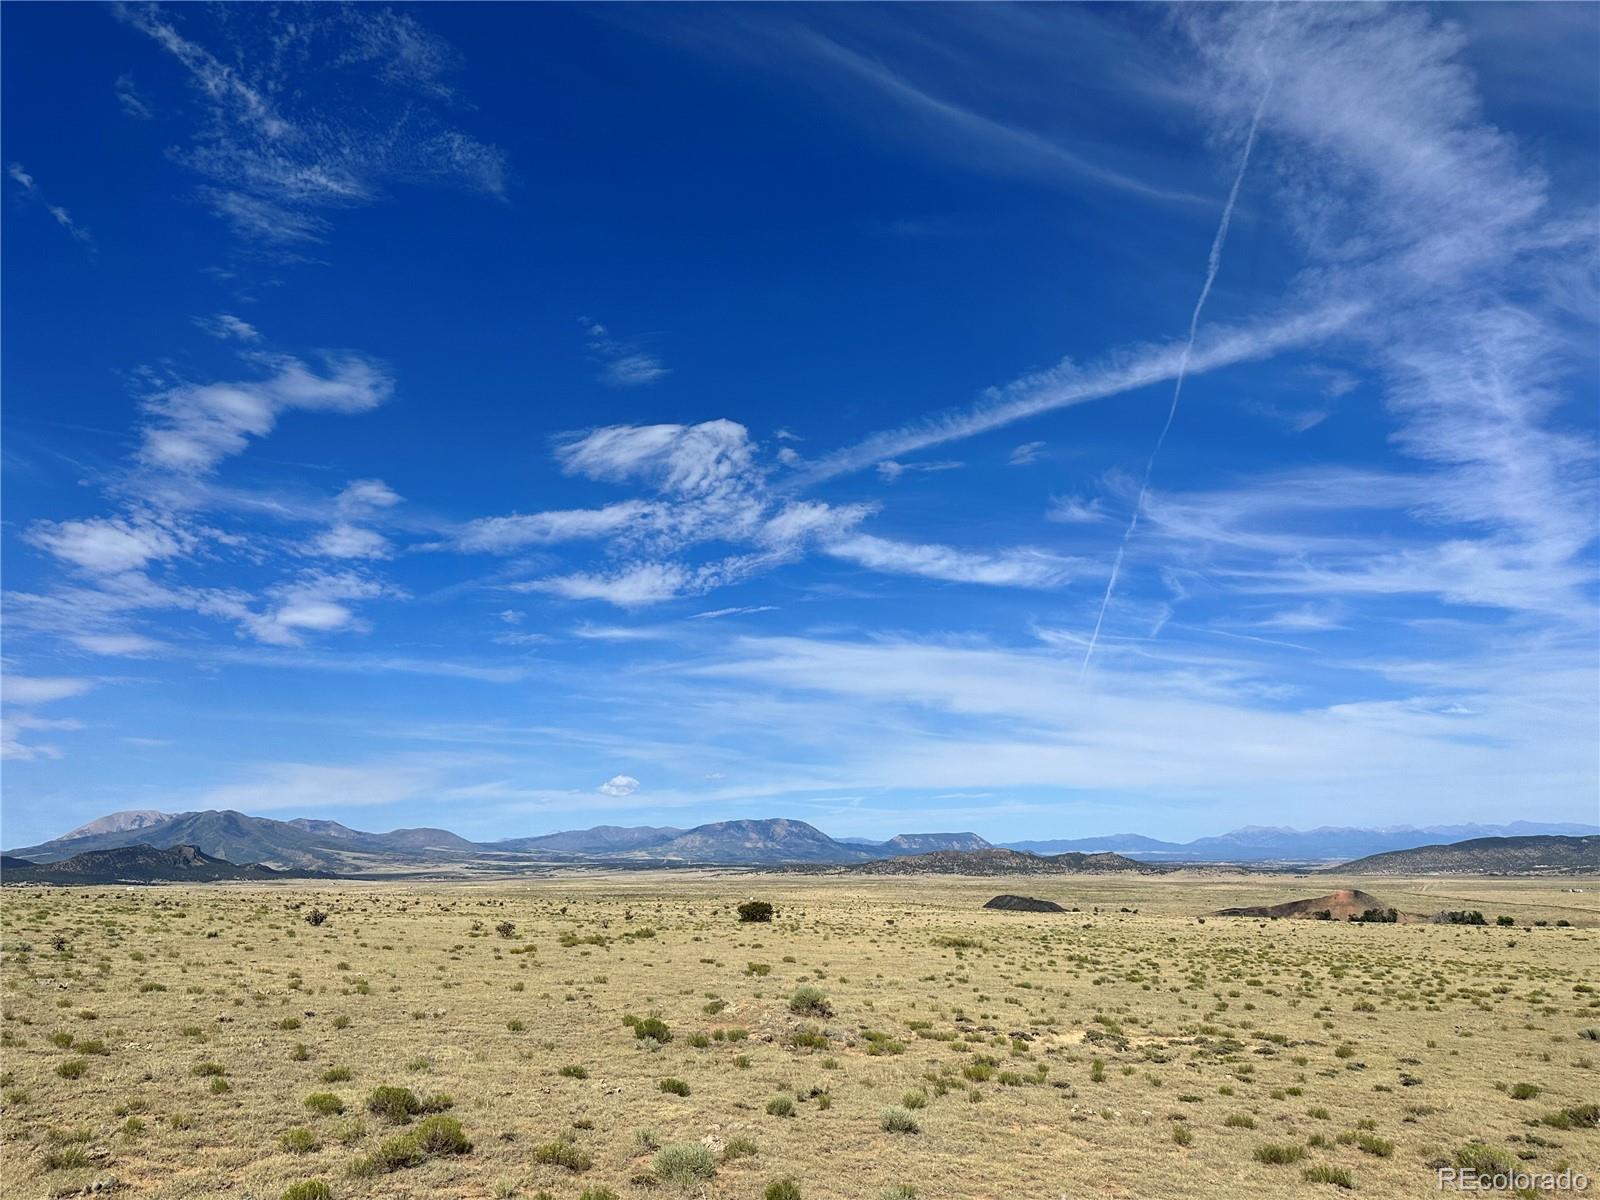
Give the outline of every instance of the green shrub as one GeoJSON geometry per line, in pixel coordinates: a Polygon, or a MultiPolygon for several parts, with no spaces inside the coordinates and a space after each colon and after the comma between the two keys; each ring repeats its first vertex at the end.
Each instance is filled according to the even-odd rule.
{"type": "Polygon", "coordinates": [[[1541,1094],[1542,1090],[1539,1086],[1525,1082],[1519,1082],[1510,1088],[1509,1095],[1516,1100],[1525,1100],[1534,1098],[1541,1094]]]}
{"type": "Polygon", "coordinates": [[[767,1102],[765,1109],[768,1115],[788,1118],[795,1116],[795,1110],[793,1102],[788,1096],[777,1096],[767,1102]]]}
{"type": "Polygon", "coordinates": [[[442,1115],[434,1115],[426,1118],[418,1124],[413,1134],[424,1153],[429,1156],[456,1155],[465,1154],[471,1151],[472,1143],[465,1135],[459,1122],[454,1118],[442,1115]]]}
{"type": "Polygon", "coordinates": [[[739,920],[745,923],[759,923],[770,922],[774,914],[774,906],[769,902],[757,900],[752,900],[740,904],[737,909],[739,920]]]}
{"type": "MultiPolygon", "coordinates": [[[[604,1186],[593,1186],[584,1189],[578,1200],[620,1200],[616,1192],[604,1186]]],[[[538,1200],[543,1197],[547,1200],[552,1200],[547,1193],[540,1193],[534,1200],[538,1200]]]]}
{"type": "Polygon", "coordinates": [[[353,1076],[349,1068],[344,1066],[333,1066],[324,1070],[320,1076],[321,1082],[330,1084],[350,1081],[353,1076]]]}
{"type": "Polygon", "coordinates": [[[813,985],[801,985],[790,995],[788,1004],[791,1011],[798,1014],[826,1017],[832,1015],[832,1010],[827,1001],[825,993],[813,985]]]}
{"type": "Polygon", "coordinates": [[[751,1137],[737,1135],[728,1139],[723,1152],[724,1161],[732,1161],[739,1158],[753,1157],[759,1154],[759,1146],[751,1137]]]}
{"type": "Polygon", "coordinates": [[[536,1147],[533,1154],[534,1159],[537,1163],[561,1167],[577,1174],[589,1170],[593,1164],[591,1158],[578,1147],[563,1141],[554,1141],[536,1147]]]}
{"type": "Polygon", "coordinates": [[[584,1079],[588,1078],[588,1073],[585,1067],[576,1064],[563,1066],[558,1069],[558,1074],[563,1077],[579,1079],[584,1079]]]}
{"type": "Polygon", "coordinates": [[[1454,1164],[1462,1170],[1478,1174],[1508,1173],[1515,1168],[1515,1159],[1503,1149],[1476,1142],[1457,1148],[1453,1156],[1454,1164]]]}
{"type": "Polygon", "coordinates": [[[292,1154],[303,1154],[312,1152],[318,1149],[320,1144],[315,1134],[309,1128],[297,1127],[287,1131],[280,1136],[279,1142],[281,1149],[292,1154]]]}
{"type": "Polygon", "coordinates": [[[920,1126],[912,1114],[901,1108],[889,1108],[884,1111],[881,1117],[880,1126],[886,1132],[897,1133],[916,1134],[920,1133],[920,1126]]]}
{"type": "Polygon", "coordinates": [[[280,1200],[332,1200],[332,1192],[328,1184],[320,1180],[308,1180],[289,1186],[281,1195],[280,1200]]]}
{"type": "Polygon", "coordinates": [[[887,1188],[880,1192],[880,1200],[917,1200],[918,1192],[911,1184],[898,1184],[887,1188]]]}
{"type": "Polygon", "coordinates": [[[652,1039],[659,1043],[665,1044],[672,1040],[672,1034],[669,1028],[663,1020],[657,1017],[649,1017],[637,1021],[634,1025],[634,1035],[638,1040],[652,1039]]]}
{"type": "Polygon", "coordinates": [[[80,1078],[87,1072],[88,1066],[87,1060],[83,1058],[71,1058],[63,1061],[56,1066],[55,1073],[62,1078],[72,1080],[80,1078]]]}
{"type": "Polygon", "coordinates": [[[422,1103],[409,1088],[395,1086],[380,1086],[370,1093],[366,1102],[367,1111],[392,1124],[403,1124],[424,1111],[422,1103]]]}
{"type": "Polygon", "coordinates": [[[1376,1157],[1387,1158],[1393,1154],[1394,1146],[1393,1142],[1371,1133],[1361,1133],[1356,1140],[1356,1144],[1362,1151],[1376,1157]]]}
{"type": "Polygon", "coordinates": [[[77,1145],[48,1149],[41,1159],[44,1169],[48,1171],[81,1169],[92,1165],[93,1161],[84,1149],[77,1145]]]}
{"type": "Polygon", "coordinates": [[[1255,1161],[1271,1165],[1289,1165],[1302,1159],[1305,1154],[1304,1148],[1297,1145],[1268,1143],[1256,1147],[1252,1153],[1255,1161]]]}
{"type": "Polygon", "coordinates": [[[340,1097],[331,1093],[314,1093],[306,1097],[303,1105],[320,1116],[341,1115],[345,1110],[345,1105],[340,1097]]]}
{"type": "Polygon", "coordinates": [[[909,1110],[915,1110],[925,1108],[928,1102],[927,1092],[920,1088],[913,1088],[903,1093],[902,1100],[902,1106],[909,1110]]]}
{"type": "Polygon", "coordinates": [[[659,1089],[663,1093],[686,1097],[690,1094],[690,1087],[685,1081],[675,1078],[664,1078],[659,1081],[659,1089]]]}
{"type": "Polygon", "coordinates": [[[1540,1118],[1541,1123],[1549,1127],[1565,1131],[1600,1126],[1600,1105],[1590,1103],[1573,1106],[1547,1114],[1540,1118]]]}
{"type": "Polygon", "coordinates": [[[791,1177],[786,1177],[769,1182],[763,1193],[763,1200],[801,1200],[801,1190],[796,1180],[791,1177]]]}
{"type": "Polygon", "coordinates": [[[1188,1146],[1192,1144],[1193,1138],[1192,1132],[1187,1126],[1180,1124],[1174,1127],[1172,1138],[1174,1142],[1180,1146],[1188,1146]]]}
{"type": "Polygon", "coordinates": [[[1345,1189],[1353,1189],[1355,1186],[1353,1174],[1347,1169],[1340,1167],[1319,1164],[1302,1170],[1302,1177],[1305,1182],[1330,1184],[1345,1189]]]}
{"type": "Polygon", "coordinates": [[[653,1163],[654,1174],[657,1179],[686,1191],[697,1183],[712,1178],[716,1172],[716,1158],[709,1148],[696,1144],[681,1144],[666,1147],[657,1154],[653,1163]]]}
{"type": "Polygon", "coordinates": [[[1254,1118],[1246,1114],[1230,1114],[1224,1121],[1224,1127],[1234,1128],[1253,1129],[1257,1126],[1254,1118]]]}

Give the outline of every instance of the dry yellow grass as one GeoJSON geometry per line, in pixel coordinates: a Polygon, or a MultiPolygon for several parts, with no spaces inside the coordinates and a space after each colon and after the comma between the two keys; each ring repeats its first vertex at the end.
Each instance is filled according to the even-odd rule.
{"type": "Polygon", "coordinates": [[[761,1197],[770,1181],[792,1176],[805,1200],[875,1198],[902,1184],[932,1198],[1279,1196],[1342,1192],[1302,1177],[1306,1168],[1346,1169],[1363,1196],[1437,1195],[1430,1165],[1481,1139],[1530,1171],[1573,1167],[1600,1181],[1600,1129],[1539,1124],[1543,1116],[1596,1099],[1600,992],[1591,989],[1600,938],[1600,893],[1594,880],[1366,880],[1363,885],[1405,911],[1482,908],[1491,927],[1379,926],[1195,918],[1222,905],[1270,903],[1330,890],[1331,881],[1277,876],[872,879],[675,872],[572,875],[485,883],[9,890],[4,894],[2,1188],[8,1196],[64,1195],[114,1178],[125,1195],[278,1197],[296,1181],[324,1179],[335,1197],[599,1196],[761,1197]],[[364,1106],[379,1085],[446,1095],[473,1148],[361,1178],[350,1167],[418,1125],[390,1126],[364,1106]],[[1042,896],[1079,910],[1061,916],[983,912],[981,902],[1002,890],[1042,896]],[[675,1154],[671,1180],[655,1182],[652,1146],[704,1143],[712,1154],[675,1154]],[[755,895],[779,906],[772,925],[740,925],[733,906],[755,895]],[[660,1018],[673,1035],[664,1045],[637,1036],[624,1017],[660,1018]],[[797,1014],[789,999],[804,984],[821,990],[824,1007],[797,1014]],[[314,1092],[338,1096],[345,1113],[320,1115],[304,1104],[314,1092]],[[1257,1160],[1268,1144],[1300,1149],[1287,1165],[1257,1160]],[[769,1101],[787,1098],[794,1116],[769,1114],[769,1101]],[[303,920],[313,906],[331,914],[320,927],[303,920]]]}

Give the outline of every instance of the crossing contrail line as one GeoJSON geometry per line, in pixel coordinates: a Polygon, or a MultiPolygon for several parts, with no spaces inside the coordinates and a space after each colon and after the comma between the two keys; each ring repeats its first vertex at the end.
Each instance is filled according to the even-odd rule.
{"type": "Polygon", "coordinates": [[[1155,465],[1175,418],[1201,315],[1219,270],[1223,251],[1233,214],[1254,146],[1260,121],[1272,90],[1272,80],[1270,75],[1252,116],[1240,161],[1209,252],[1207,272],[1192,313],[1186,340],[1180,359],[1169,410],[1146,466],[1131,518],[1119,545],[1080,671],[1080,680],[1087,674],[1098,640],[1106,613],[1113,596],[1129,544],[1137,529],[1155,465]]]}

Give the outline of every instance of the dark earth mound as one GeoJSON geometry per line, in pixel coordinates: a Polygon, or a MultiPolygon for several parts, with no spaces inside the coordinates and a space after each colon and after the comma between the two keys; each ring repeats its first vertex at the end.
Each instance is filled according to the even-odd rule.
{"type": "Polygon", "coordinates": [[[1003,894],[993,898],[984,905],[985,909],[1022,912],[1050,912],[1059,913],[1067,911],[1062,906],[1052,901],[1017,895],[1003,894]]]}

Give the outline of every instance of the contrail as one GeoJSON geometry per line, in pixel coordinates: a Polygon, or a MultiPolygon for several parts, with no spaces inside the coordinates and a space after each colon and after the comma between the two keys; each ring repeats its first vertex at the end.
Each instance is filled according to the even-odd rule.
{"type": "Polygon", "coordinates": [[[1080,681],[1087,673],[1109,604],[1113,596],[1128,545],[1137,528],[1152,476],[1154,466],[1175,418],[1184,381],[1195,342],[1199,320],[1219,270],[1224,246],[1237,200],[1253,149],[1260,121],[1272,89],[1272,79],[1270,75],[1252,116],[1238,169],[1235,176],[1210,249],[1205,279],[1193,310],[1186,340],[1180,357],[1170,408],[1145,468],[1132,516],[1119,545],[1080,671],[1080,681]]]}

